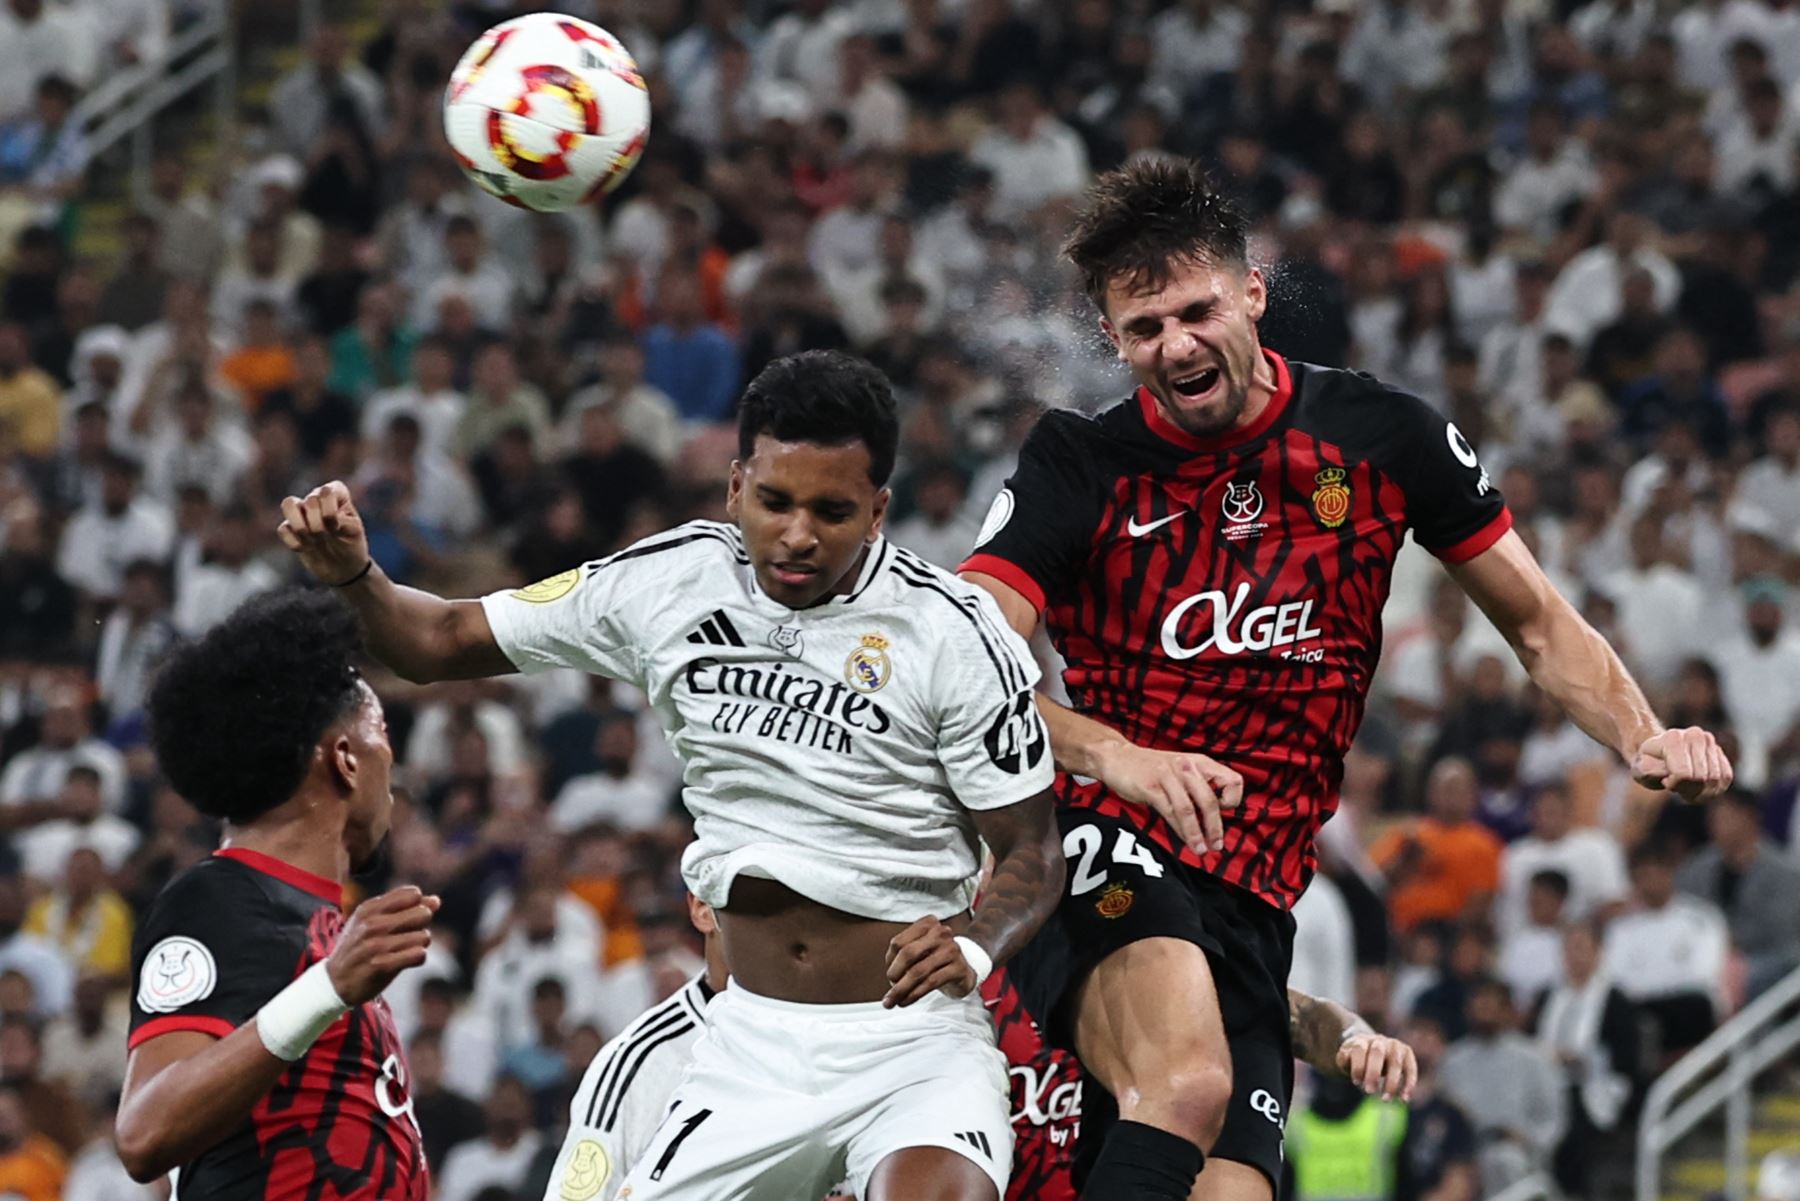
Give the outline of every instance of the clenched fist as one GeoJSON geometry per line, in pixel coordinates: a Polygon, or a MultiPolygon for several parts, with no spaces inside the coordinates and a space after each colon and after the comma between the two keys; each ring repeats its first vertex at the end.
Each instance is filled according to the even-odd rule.
{"type": "Polygon", "coordinates": [[[304,499],[288,496],[282,503],[284,520],[276,532],[284,545],[298,554],[304,566],[316,578],[329,585],[340,585],[354,578],[369,565],[371,557],[365,528],[345,484],[335,480],[311,490],[304,499]]]}
{"type": "Polygon", "coordinates": [[[424,964],[430,941],[429,927],[441,903],[437,896],[423,894],[419,888],[407,884],[364,902],[352,913],[327,961],[327,971],[337,996],[352,1007],[378,996],[403,970],[424,964]]]}
{"type": "Polygon", "coordinates": [[[1734,777],[1730,761],[1712,734],[1696,726],[1667,730],[1646,739],[1639,748],[1632,764],[1632,773],[1637,782],[1645,787],[1672,791],[1689,801],[1703,800],[1719,794],[1730,786],[1734,777]]]}
{"type": "Polygon", "coordinates": [[[955,931],[937,917],[925,917],[906,928],[891,940],[887,953],[887,977],[893,985],[883,999],[883,1005],[890,1008],[907,1006],[940,988],[951,997],[965,997],[977,987],[977,974],[954,941],[955,931]]]}

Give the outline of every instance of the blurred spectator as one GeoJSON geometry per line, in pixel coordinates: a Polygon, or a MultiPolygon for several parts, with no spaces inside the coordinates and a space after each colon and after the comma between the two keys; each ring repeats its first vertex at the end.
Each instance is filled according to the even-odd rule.
{"type": "Polygon", "coordinates": [[[968,553],[969,537],[958,519],[967,499],[968,485],[966,473],[953,462],[939,460],[922,464],[911,473],[916,510],[911,516],[889,525],[887,533],[894,543],[947,570],[953,571],[968,553]]]}
{"type": "Polygon", "coordinates": [[[1389,904],[1395,924],[1402,932],[1425,920],[1454,921],[1485,908],[1499,887],[1502,843],[1475,819],[1478,796],[1474,771],[1466,760],[1446,757],[1433,767],[1426,785],[1427,815],[1381,838],[1370,853],[1390,880],[1389,904]]]}
{"type": "Polygon", "coordinates": [[[583,416],[590,408],[607,408],[627,442],[665,467],[672,462],[680,448],[682,433],[680,416],[667,394],[644,381],[645,359],[641,345],[625,331],[615,329],[601,340],[598,355],[599,380],[569,396],[559,431],[561,443],[570,447],[580,442],[583,416]]]}
{"type": "Polygon", "coordinates": [[[1504,933],[1496,972],[1510,988],[1516,1006],[1528,1011],[1542,996],[1562,983],[1562,943],[1572,879],[1563,871],[1546,868],[1531,875],[1525,887],[1523,918],[1504,933]]]}
{"type": "MultiPolygon", "coordinates": [[[[15,839],[26,874],[47,886],[64,879],[75,851],[92,851],[107,874],[122,869],[141,839],[136,825],[104,809],[100,772],[89,766],[77,765],[69,768],[56,802],[61,814],[57,819],[35,826],[15,839]]],[[[117,921],[120,912],[97,903],[90,915],[97,930],[103,919],[117,921]]],[[[36,909],[27,917],[27,928],[36,934],[48,933],[35,923],[36,909]]],[[[94,865],[84,863],[80,869],[85,872],[94,865]]]]}
{"type": "Polygon", "coordinates": [[[43,1039],[43,1075],[46,1080],[59,1084],[94,1113],[108,1113],[123,1082],[126,1063],[127,1012],[123,997],[112,991],[112,984],[103,976],[89,972],[81,976],[75,987],[71,1012],[47,1024],[43,1039]]]}
{"type": "Polygon", "coordinates": [[[1616,598],[1620,623],[1635,634],[1628,655],[1634,674],[1647,689],[1658,690],[1671,686],[1681,665],[1698,650],[1705,633],[1702,621],[1708,598],[1696,578],[1679,563],[1664,537],[1666,518],[1658,511],[1639,514],[1629,525],[1630,567],[1608,576],[1601,586],[1608,595],[1616,598]]]}
{"type": "Polygon", "coordinates": [[[1555,783],[1541,788],[1530,805],[1531,834],[1510,844],[1503,853],[1498,911],[1502,928],[1517,928],[1526,918],[1526,893],[1529,882],[1542,872],[1552,870],[1562,873],[1569,887],[1566,920],[1578,921],[1608,918],[1624,902],[1629,885],[1623,851],[1612,833],[1596,827],[1575,827],[1572,803],[1565,787],[1555,783]]]}
{"type": "Polygon", "coordinates": [[[1708,656],[1718,670],[1723,703],[1744,746],[1740,777],[1753,787],[1765,780],[1773,760],[1793,750],[1790,740],[1800,715],[1800,637],[1786,627],[1787,584],[1775,576],[1759,576],[1743,582],[1738,591],[1743,603],[1741,629],[1723,635],[1708,656]]]}
{"type": "Polygon", "coordinates": [[[1710,455],[1722,456],[1729,447],[1731,432],[1726,402],[1707,366],[1705,346],[1693,331],[1676,326],[1658,337],[1652,361],[1653,373],[1623,388],[1618,397],[1624,433],[1640,440],[1679,423],[1693,429],[1710,455]]]}
{"type": "Polygon", "coordinates": [[[1401,1036],[1414,1050],[1420,1073],[1408,1108],[1406,1132],[1400,1150],[1400,1172],[1395,1201],[1475,1201],[1480,1195],[1476,1164],[1477,1144],[1475,1130],[1461,1109],[1443,1093],[1439,1072],[1447,1048],[1443,1031],[1430,1020],[1415,1018],[1402,1029],[1401,1036]]]}
{"type": "Polygon", "coordinates": [[[1606,240],[1572,258],[1556,278],[1547,301],[1546,328],[1568,335],[1577,345],[1586,345],[1595,333],[1617,320],[1624,310],[1624,283],[1633,267],[1648,273],[1652,310],[1665,314],[1673,305],[1679,292],[1680,276],[1673,263],[1650,243],[1652,230],[1645,218],[1635,213],[1621,212],[1609,218],[1606,240]]]}
{"type": "Polygon", "coordinates": [[[483,347],[475,357],[469,400],[462,413],[451,450],[458,460],[467,460],[487,450],[502,431],[515,426],[523,427],[535,443],[543,443],[551,432],[548,404],[537,388],[521,380],[511,346],[497,340],[483,347]]]}
{"type": "Polygon", "coordinates": [[[454,359],[447,343],[441,338],[429,336],[419,341],[411,356],[412,377],[410,383],[376,393],[362,410],[361,429],[363,438],[372,440],[382,438],[389,430],[394,416],[404,412],[414,418],[420,428],[423,448],[430,453],[447,454],[453,450],[468,400],[453,388],[454,359]]]}
{"type": "Polygon", "coordinates": [[[1353,1081],[1327,1076],[1317,1082],[1305,1107],[1289,1118],[1284,1134],[1284,1153],[1294,1171],[1294,1197],[1302,1201],[1391,1201],[1396,1195],[1408,1115],[1402,1103],[1365,1095],[1353,1081]]]}
{"type": "Polygon", "coordinates": [[[674,271],[660,279],[656,305],[661,319],[644,333],[642,340],[646,363],[645,380],[669,396],[681,416],[689,422],[723,421],[731,415],[741,382],[740,354],[733,340],[721,327],[705,320],[699,283],[692,275],[674,271]]]}
{"type": "Polygon", "coordinates": [[[1560,105],[1543,99],[1532,106],[1526,128],[1525,152],[1503,179],[1494,197],[1494,219],[1502,230],[1548,241],[1559,231],[1567,208],[1593,191],[1599,182],[1582,141],[1568,135],[1560,105]]]}
{"type": "Polygon", "coordinates": [[[1604,956],[1608,974],[1653,1023],[1665,1061],[1701,1043],[1724,1014],[1723,997],[1731,937],[1723,914],[1714,903],[1676,891],[1677,858],[1663,847],[1652,845],[1639,850],[1632,862],[1632,906],[1606,926],[1604,956]]]}
{"type": "Polygon", "coordinates": [[[120,752],[91,733],[87,697],[73,685],[61,684],[45,697],[38,742],[14,754],[0,778],[0,804],[9,805],[58,798],[70,771],[81,765],[93,769],[99,778],[103,803],[109,811],[118,812],[123,805],[127,770],[120,752]]]}
{"type": "Polygon", "coordinates": [[[1090,179],[1087,153],[1075,131],[1046,111],[1036,87],[1020,80],[1003,89],[996,101],[996,123],[970,147],[969,159],[992,172],[995,183],[995,214],[999,219],[1017,222],[1051,200],[1075,197],[1090,179]]]}
{"type": "Polygon", "coordinates": [[[529,1033],[523,1040],[515,1041],[503,1055],[501,1063],[502,1080],[515,1078],[533,1095],[534,1126],[555,1120],[554,1099],[563,1081],[566,1068],[564,1051],[567,1040],[567,999],[562,980],[545,976],[533,986],[529,1033]]]}
{"type": "MultiPolygon", "coordinates": [[[[239,485],[255,454],[252,440],[242,427],[223,418],[215,395],[202,380],[192,379],[181,385],[173,397],[173,418],[150,439],[145,458],[151,465],[144,491],[165,506],[172,504],[183,487],[198,486],[205,488],[215,503],[224,503],[237,494],[239,485]]],[[[252,318],[252,325],[269,317],[265,306],[252,306],[264,309],[260,316],[252,318]]]]}
{"type": "Polygon", "coordinates": [[[330,355],[328,342],[321,336],[309,334],[299,337],[294,348],[292,378],[287,386],[265,396],[264,411],[282,411],[290,416],[298,433],[300,454],[314,469],[317,479],[339,478],[351,474],[357,453],[358,407],[346,396],[329,387],[330,355]]]}
{"type": "Polygon", "coordinates": [[[67,1172],[67,1157],[54,1141],[34,1130],[35,1121],[19,1088],[11,1083],[0,1081],[0,1187],[26,1201],[60,1201],[67,1172]]]}
{"type": "Polygon", "coordinates": [[[1552,1153],[1568,1130],[1565,1085],[1555,1063],[1534,1042],[1518,1032],[1515,1013],[1506,986],[1491,978],[1477,985],[1470,996],[1468,1015],[1470,1034],[1446,1050],[1439,1070],[1443,1093],[1467,1114],[1477,1133],[1479,1168],[1483,1195],[1491,1196],[1549,1165],[1552,1153]]]}
{"type": "Polygon", "coordinates": [[[1351,1007],[1356,1004],[1355,979],[1357,948],[1351,914],[1342,892],[1328,874],[1318,874],[1292,909],[1296,925],[1289,984],[1295,989],[1351,1007]]]}
{"type": "Polygon", "coordinates": [[[124,982],[129,975],[131,943],[134,922],[129,906],[108,884],[107,870],[97,850],[79,844],[68,854],[56,888],[31,905],[24,928],[54,944],[80,972],[92,972],[116,984],[124,982]]]}
{"type": "Polygon", "coordinates": [[[27,514],[8,526],[0,556],[0,658],[50,653],[66,649],[72,637],[77,605],[75,592],[60,575],[50,557],[53,541],[47,530],[49,516],[41,512],[27,514]]]}
{"type": "Polygon", "coordinates": [[[543,1138],[531,1125],[532,1103],[525,1085],[514,1076],[501,1076],[485,1103],[485,1134],[480,1138],[460,1143],[446,1152],[436,1194],[437,1201],[473,1201],[486,1190],[495,1187],[518,1191],[543,1138]]]}
{"type": "Polygon", "coordinates": [[[637,768],[636,718],[626,712],[615,712],[601,719],[595,738],[594,751],[600,770],[573,778],[559,791],[548,813],[551,827],[570,834],[598,822],[627,832],[648,831],[660,823],[669,811],[670,794],[666,784],[650,773],[637,768]]]}
{"type": "Polygon", "coordinates": [[[341,98],[353,104],[368,127],[376,127],[384,104],[381,83],[365,66],[351,58],[351,46],[343,29],[332,25],[323,25],[314,33],[308,60],[281,78],[276,84],[269,101],[279,135],[290,154],[306,156],[325,130],[333,102],[341,98]]]}
{"type": "Polygon", "coordinates": [[[123,225],[124,253],[122,262],[102,291],[96,318],[101,322],[134,332],[154,322],[163,311],[164,296],[172,276],[163,264],[160,228],[156,220],[142,210],[127,215],[123,225]]]}
{"type": "Polygon", "coordinates": [[[19,972],[30,982],[37,1017],[53,1017],[68,1011],[75,982],[75,971],[51,942],[24,929],[26,902],[23,879],[15,873],[0,873],[0,974],[19,972]]]}
{"type": "Polygon", "coordinates": [[[207,539],[205,556],[183,574],[177,587],[172,620],[177,630],[191,638],[202,635],[250,597],[278,586],[282,579],[274,569],[254,556],[260,540],[257,517],[247,505],[233,504],[221,510],[207,539]]]}
{"type": "Polygon", "coordinates": [[[44,1077],[42,1042],[37,1028],[31,1021],[16,1017],[0,1018],[0,1086],[15,1091],[23,1102],[33,1128],[46,1137],[66,1156],[76,1152],[85,1140],[80,1107],[68,1090],[44,1077]]]}
{"type": "Polygon", "coordinates": [[[37,81],[31,114],[0,125],[0,184],[21,188],[37,203],[59,206],[71,198],[81,183],[91,154],[81,124],[70,120],[78,98],[78,89],[67,79],[53,73],[37,81]]]}
{"type": "Polygon", "coordinates": [[[1636,1011],[1602,967],[1598,927],[1578,921],[1565,932],[1562,955],[1566,982],[1546,996],[1535,1023],[1539,1042],[1560,1067],[1566,1082],[1568,1126],[1553,1155],[1553,1173],[1559,1187],[1570,1199],[1595,1196],[1596,1166],[1610,1154],[1612,1137],[1637,1086],[1640,1040],[1636,1011]]]}
{"type": "Polygon", "coordinates": [[[1430,963],[1421,964],[1425,969],[1425,984],[1401,1010],[1409,1017],[1424,1017],[1434,1021],[1451,1040],[1460,1040],[1468,1033],[1470,1004],[1473,993],[1493,974],[1496,950],[1488,930],[1471,921],[1458,928],[1439,926],[1436,931],[1452,935],[1447,954],[1434,954],[1441,944],[1436,937],[1424,941],[1421,951],[1431,956],[1430,963]]]}
{"type": "Polygon", "coordinates": [[[1676,876],[1680,890],[1716,905],[1726,915],[1733,942],[1748,961],[1748,993],[1752,999],[1800,964],[1800,909],[1789,902],[1800,893],[1800,868],[1777,850],[1762,834],[1758,804],[1753,796],[1734,789],[1712,802],[1708,811],[1711,845],[1698,851],[1676,876]]]}
{"type": "Polygon", "coordinates": [[[415,1036],[408,1046],[408,1063],[411,1075],[410,1091],[428,1162],[435,1176],[442,1180],[442,1168],[446,1153],[459,1145],[479,1138],[484,1131],[485,1121],[481,1106],[466,1096],[448,1087],[444,1080],[445,1052],[441,1035],[434,1031],[424,1031],[415,1036]]]}
{"type": "Polygon", "coordinates": [[[1739,476],[1733,503],[1752,507],[1771,520],[1775,528],[1783,530],[1800,529],[1800,409],[1790,405],[1771,406],[1765,414],[1763,436],[1764,455],[1747,466],[1739,476]]]}
{"type": "Polygon", "coordinates": [[[623,423],[609,406],[591,406],[581,411],[572,452],[562,463],[565,477],[582,504],[589,533],[599,545],[611,548],[617,541],[636,505],[661,493],[666,477],[661,465],[641,448],[627,441],[623,423]]]}
{"type": "Polygon", "coordinates": [[[56,448],[61,422],[61,392],[53,379],[31,361],[29,337],[24,326],[12,322],[0,323],[0,457],[21,455],[40,460],[47,459],[56,448]]]}
{"type": "Polygon", "coordinates": [[[28,107],[39,82],[47,77],[60,77],[79,89],[91,83],[99,65],[97,52],[102,42],[85,14],[75,6],[51,4],[43,0],[8,0],[0,14],[0,81],[0,120],[15,117],[28,107]]]}
{"type": "Polygon", "coordinates": [[[452,300],[460,300],[468,306],[480,328],[493,334],[507,328],[513,285],[504,267],[490,254],[480,226],[468,216],[454,215],[445,223],[441,267],[416,290],[411,315],[413,325],[422,330],[446,332],[443,324],[452,300]]]}
{"type": "Polygon", "coordinates": [[[166,561],[171,549],[173,525],[165,508],[139,493],[140,464],[121,454],[113,453],[102,464],[101,493],[98,503],[85,506],[64,529],[58,563],[59,574],[91,600],[112,601],[119,594],[124,567],[138,558],[166,561]]]}

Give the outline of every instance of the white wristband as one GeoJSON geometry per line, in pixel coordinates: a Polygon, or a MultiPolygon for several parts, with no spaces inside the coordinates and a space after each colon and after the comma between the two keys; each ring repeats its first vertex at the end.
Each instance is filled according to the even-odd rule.
{"type": "Polygon", "coordinates": [[[980,987],[990,975],[993,969],[993,963],[990,954],[979,944],[967,936],[956,936],[953,941],[960,949],[965,960],[974,971],[976,976],[976,988],[980,987]]]}
{"type": "Polygon", "coordinates": [[[314,1043],[350,1007],[337,994],[329,976],[327,963],[323,959],[304,971],[258,1011],[255,1020],[261,1041],[271,1054],[290,1063],[302,1058],[314,1043]]]}

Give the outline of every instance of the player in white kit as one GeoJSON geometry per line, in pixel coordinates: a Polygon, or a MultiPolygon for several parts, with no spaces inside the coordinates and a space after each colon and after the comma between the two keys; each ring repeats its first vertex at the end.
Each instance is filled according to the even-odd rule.
{"type": "Polygon", "coordinates": [[[524,589],[456,602],[394,584],[373,563],[348,491],[337,482],[285,502],[281,536],[318,578],[338,587],[363,616],[372,652],[415,682],[571,666],[633,682],[648,695],[685,766],[684,798],[697,832],[682,861],[688,888],[717,912],[732,987],[711,1004],[693,1062],[651,1144],[620,1190],[635,1201],[794,1201],[819,1196],[847,1176],[863,1201],[997,1201],[1005,1192],[1011,1152],[1006,1069],[976,990],[989,971],[1027,942],[1054,905],[1065,868],[1051,812],[1052,758],[1032,694],[1038,668],[986,593],[890,544],[880,535],[898,436],[892,392],[879,371],[846,355],[812,351],[773,362],[744,392],[727,509],[736,525],[696,521],[524,589]],[[971,913],[982,840],[996,857],[992,881],[971,913]]]}

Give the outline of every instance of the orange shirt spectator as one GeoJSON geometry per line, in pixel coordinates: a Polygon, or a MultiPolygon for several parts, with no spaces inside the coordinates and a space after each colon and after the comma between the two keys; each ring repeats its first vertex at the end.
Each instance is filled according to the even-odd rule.
{"type": "Polygon", "coordinates": [[[246,408],[254,414],[268,394],[289,387],[296,377],[296,358],[291,348],[282,337],[275,308],[268,301],[253,301],[246,308],[244,337],[239,347],[225,356],[220,365],[221,376],[242,394],[246,408]]]}
{"type": "Polygon", "coordinates": [[[25,1201],[59,1201],[68,1169],[66,1158],[54,1142],[42,1135],[32,1132],[23,1102],[16,1089],[0,1086],[0,1196],[21,1198],[25,1201]]]}
{"type": "Polygon", "coordinates": [[[1389,909],[1396,927],[1404,933],[1422,921],[1457,921],[1497,892],[1503,845],[1498,837],[1474,820],[1478,798],[1474,774],[1466,760],[1451,758],[1440,761],[1433,769],[1427,787],[1427,804],[1430,815],[1386,834],[1373,848],[1372,857],[1390,878],[1389,909]]]}

